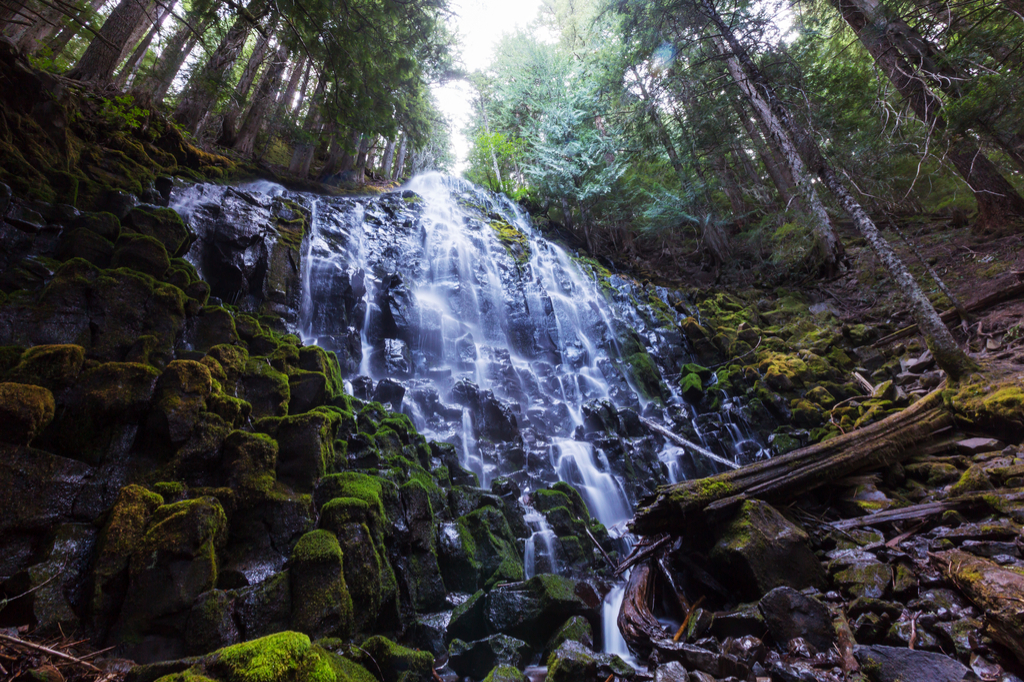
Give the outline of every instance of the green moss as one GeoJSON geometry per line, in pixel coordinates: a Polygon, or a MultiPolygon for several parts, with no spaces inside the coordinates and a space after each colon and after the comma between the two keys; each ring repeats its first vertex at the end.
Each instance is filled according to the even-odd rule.
{"type": "Polygon", "coordinates": [[[213,546],[223,544],[227,527],[227,518],[219,501],[212,497],[195,498],[163,505],[156,509],[152,516],[152,521],[145,533],[137,550],[137,556],[144,557],[155,551],[164,551],[187,556],[197,556],[204,551],[213,552],[213,546]]]}
{"type": "Polygon", "coordinates": [[[490,226],[494,231],[511,258],[518,263],[522,264],[528,262],[530,255],[530,250],[527,236],[515,227],[502,220],[494,220],[490,222],[490,226]]]}
{"type": "Polygon", "coordinates": [[[433,655],[427,652],[413,650],[402,646],[380,635],[369,638],[351,652],[352,659],[368,668],[377,668],[381,673],[383,682],[416,682],[433,680],[433,655]]]}
{"type": "Polygon", "coordinates": [[[735,486],[727,482],[710,478],[688,481],[685,485],[672,490],[669,494],[670,503],[688,507],[703,507],[716,500],[732,496],[736,491],[735,486]]]}
{"type": "Polygon", "coordinates": [[[651,356],[645,352],[641,352],[628,356],[625,360],[632,378],[638,391],[647,399],[660,399],[662,395],[660,374],[651,356]]]}
{"type": "Polygon", "coordinates": [[[281,632],[259,639],[225,648],[219,652],[213,667],[217,669],[224,669],[230,682],[276,682],[287,679],[294,679],[302,662],[313,652],[308,635],[294,632],[281,632]]]}
{"type": "Polygon", "coordinates": [[[353,622],[353,603],[345,581],[343,552],[335,535],[326,530],[318,529],[302,535],[292,552],[290,573],[292,604],[292,623],[301,631],[319,636],[335,636],[344,637],[350,634],[353,622]]]}
{"type": "Polygon", "coordinates": [[[85,360],[85,350],[82,346],[66,344],[68,345],[41,345],[30,348],[20,355],[18,362],[8,374],[5,380],[20,383],[34,384],[55,391],[68,387],[77,379],[85,360]]]}
{"type": "Polygon", "coordinates": [[[320,529],[309,532],[302,536],[293,551],[292,556],[293,560],[310,562],[329,561],[333,559],[342,560],[342,552],[336,537],[328,531],[320,529]]]}
{"type": "MultiPolygon", "coordinates": [[[[185,492],[186,488],[182,483],[175,481],[166,481],[153,484],[153,491],[164,500],[170,500],[182,496],[185,492]]],[[[157,506],[163,503],[162,499],[157,506]]]]}
{"type": "Polygon", "coordinates": [[[1010,438],[1024,431],[1024,391],[1020,377],[1008,377],[995,381],[977,380],[958,388],[947,389],[943,394],[944,401],[952,410],[959,421],[979,430],[1010,438]]]}
{"type": "Polygon", "coordinates": [[[973,465],[966,470],[960,477],[958,481],[949,488],[948,495],[953,496],[960,495],[971,492],[978,492],[995,489],[987,474],[986,470],[981,465],[973,465]]]}
{"type": "Polygon", "coordinates": [[[15,383],[0,383],[0,422],[4,426],[0,434],[0,441],[20,445],[28,445],[53,420],[55,412],[55,404],[53,395],[50,390],[39,386],[15,383]]]}

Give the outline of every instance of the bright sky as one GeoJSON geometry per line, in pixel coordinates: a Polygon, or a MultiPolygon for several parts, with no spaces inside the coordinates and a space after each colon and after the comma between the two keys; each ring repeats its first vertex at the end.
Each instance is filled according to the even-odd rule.
{"type": "MultiPolygon", "coordinates": [[[[518,26],[524,27],[536,18],[541,0],[455,0],[452,4],[455,15],[455,29],[461,40],[462,63],[468,72],[483,69],[490,63],[495,46],[503,34],[513,31],[518,26]]],[[[472,87],[462,81],[454,81],[442,87],[434,87],[434,93],[441,109],[453,123],[452,140],[457,161],[453,173],[459,175],[465,169],[469,144],[462,131],[469,122],[472,104],[471,97],[472,87]]]]}

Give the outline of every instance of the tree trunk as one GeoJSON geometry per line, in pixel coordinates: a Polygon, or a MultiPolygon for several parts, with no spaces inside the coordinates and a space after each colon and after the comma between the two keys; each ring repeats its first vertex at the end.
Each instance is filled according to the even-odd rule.
{"type": "Polygon", "coordinates": [[[398,157],[394,174],[392,180],[400,180],[403,176],[404,169],[407,150],[407,134],[402,133],[402,138],[399,146],[398,157]]]}
{"type": "MultiPolygon", "coordinates": [[[[151,93],[154,102],[161,103],[183,64],[198,42],[198,37],[189,25],[183,24],[173,33],[162,50],[159,58],[139,84],[139,89],[151,93]]],[[[209,22],[209,18],[201,17],[198,13],[190,12],[186,15],[186,20],[194,26],[198,32],[202,33],[206,28],[209,22]]]]}
{"type": "Polygon", "coordinates": [[[124,65],[116,78],[115,83],[119,89],[123,89],[136,74],[152,42],[159,30],[164,19],[173,9],[178,0],[171,0],[166,4],[157,5],[157,17],[147,34],[135,49],[124,65]]]}
{"type": "Polygon", "coordinates": [[[391,177],[391,173],[395,148],[394,145],[394,138],[390,138],[387,143],[384,155],[384,160],[382,172],[385,181],[389,181],[391,177]]]}
{"type": "Polygon", "coordinates": [[[294,65],[289,77],[288,83],[284,92],[277,104],[273,118],[275,121],[280,119],[286,111],[290,111],[292,107],[298,85],[305,68],[306,57],[304,54],[294,65]]]}
{"type": "Polygon", "coordinates": [[[214,106],[218,96],[231,72],[232,68],[240,53],[251,29],[251,18],[256,8],[264,0],[251,0],[248,6],[237,18],[205,65],[195,74],[182,94],[173,115],[174,119],[193,135],[198,136],[214,106]]]}
{"type": "Polygon", "coordinates": [[[239,118],[246,107],[250,91],[258,73],[266,59],[269,48],[269,40],[275,31],[277,20],[276,14],[268,22],[264,33],[257,34],[256,42],[240,78],[225,108],[221,124],[221,133],[217,144],[226,147],[234,147],[236,140],[236,129],[239,124],[239,118]]]}
{"type": "Polygon", "coordinates": [[[251,105],[244,119],[233,148],[242,154],[247,156],[252,154],[256,137],[273,102],[272,94],[280,85],[287,59],[288,49],[283,45],[278,47],[276,56],[265,71],[258,86],[251,105]]]}
{"type": "Polygon", "coordinates": [[[106,0],[90,0],[83,9],[84,10],[68,15],[68,20],[56,35],[45,44],[54,59],[62,54],[68,43],[83,30],[80,22],[84,23],[97,11],[106,4],[106,0]]]}
{"type": "Polygon", "coordinates": [[[841,242],[833,227],[826,210],[813,184],[812,177],[798,151],[798,141],[785,123],[788,119],[788,112],[784,118],[762,95],[763,90],[759,89],[746,72],[744,67],[724,39],[716,37],[715,41],[721,53],[726,59],[726,65],[729,73],[770,133],[773,140],[781,151],[797,187],[801,193],[812,220],[816,246],[815,259],[820,261],[821,269],[831,276],[837,272],[845,258],[845,253],[841,242]]]}
{"type": "Polygon", "coordinates": [[[363,185],[365,173],[367,165],[367,158],[370,150],[371,138],[369,135],[363,134],[358,149],[356,161],[354,169],[358,175],[358,182],[363,185]]]}
{"type": "MultiPolygon", "coordinates": [[[[922,39],[904,31],[900,40],[894,39],[884,26],[879,27],[866,10],[872,9],[862,0],[831,0],[883,72],[901,95],[905,98],[914,114],[931,129],[941,134],[945,133],[947,125],[941,113],[942,102],[927,85],[925,78],[910,61],[931,63],[929,45],[921,46],[922,39]],[[905,57],[900,52],[900,46],[913,53],[905,57]]],[[[966,136],[958,136],[951,141],[947,154],[957,171],[973,192],[978,206],[980,227],[984,228],[1003,224],[1008,219],[1024,217],[1024,200],[993,164],[980,150],[975,141],[966,136]]],[[[940,73],[940,67],[933,66],[933,73],[940,73]]]]}
{"type": "MultiPolygon", "coordinates": [[[[807,135],[798,132],[795,137],[804,140],[804,148],[809,157],[809,162],[821,180],[843,207],[889,273],[898,291],[902,293],[938,364],[955,382],[978,367],[958,345],[932,305],[898,256],[884,239],[865,211],[840,181],[814,142],[807,135]]],[[[779,127],[778,142],[791,145],[792,118],[775,94],[774,89],[752,61],[735,36],[718,14],[710,0],[701,0],[706,12],[721,33],[722,38],[716,38],[732,75],[767,122],[769,118],[779,127]]],[[[802,181],[809,180],[801,162],[793,168],[803,173],[802,181]]],[[[799,155],[787,149],[787,156],[793,155],[798,162],[799,155]]]]}
{"type": "Polygon", "coordinates": [[[491,134],[489,128],[489,122],[482,96],[479,101],[481,113],[483,118],[487,137],[488,150],[490,154],[497,183],[497,190],[501,192],[502,186],[502,179],[498,163],[491,139],[491,134]]]}
{"type": "Polygon", "coordinates": [[[110,81],[131,36],[146,18],[146,11],[148,3],[144,0],[121,0],[105,21],[98,34],[103,40],[95,39],[90,42],[88,47],[74,68],[67,73],[67,77],[78,80],[105,83],[110,81]]]}
{"type": "Polygon", "coordinates": [[[51,35],[61,27],[61,22],[65,13],[60,5],[54,4],[50,6],[44,5],[33,11],[25,13],[36,14],[35,18],[31,21],[31,25],[23,28],[20,33],[12,31],[12,36],[16,41],[18,49],[28,54],[32,54],[37,51],[42,41],[51,35]]]}
{"type": "MultiPolygon", "coordinates": [[[[296,145],[289,166],[289,172],[300,178],[308,177],[310,168],[316,149],[316,143],[305,142],[296,145]]],[[[317,103],[324,93],[325,87],[325,79],[321,78],[318,83],[311,105],[304,121],[303,130],[311,136],[320,129],[320,118],[317,103]]]]}
{"type": "MultiPolygon", "coordinates": [[[[798,201],[794,192],[795,188],[789,175],[785,174],[782,169],[783,163],[776,151],[768,147],[740,101],[736,100],[731,100],[741,123],[749,138],[768,175],[776,189],[783,208],[788,208],[794,200],[798,201]]],[[[795,208],[802,209],[802,203],[795,208]]]]}

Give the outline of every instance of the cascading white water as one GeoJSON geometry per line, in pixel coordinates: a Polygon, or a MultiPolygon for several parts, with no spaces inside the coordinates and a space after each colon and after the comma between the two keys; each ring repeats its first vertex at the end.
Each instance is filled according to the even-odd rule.
{"type": "Polygon", "coordinates": [[[557,557],[557,537],[544,516],[535,510],[528,507],[524,519],[532,532],[525,542],[524,551],[524,575],[528,579],[539,573],[560,573],[560,567],[557,557]]]}
{"type": "MultiPolygon", "coordinates": [[[[610,294],[561,247],[539,236],[515,203],[460,180],[429,173],[412,179],[405,193],[360,199],[293,194],[272,183],[253,184],[233,207],[236,221],[251,206],[268,213],[293,200],[309,210],[311,225],[301,250],[301,287],[296,330],[304,340],[336,351],[347,379],[364,387],[364,398],[375,399],[372,385],[395,379],[405,393],[393,406],[408,414],[423,435],[456,445],[460,462],[486,489],[497,476],[509,476],[527,492],[562,480],[579,490],[593,517],[620,536],[635,501],[604,453],[620,438],[595,426],[586,411],[598,403],[609,404],[613,421],[627,411],[663,422],[691,420],[698,440],[709,449],[695,409],[686,403],[674,382],[665,382],[662,401],[647,398],[630,371],[622,341],[633,330],[632,342],[653,350],[657,334],[641,318],[631,293],[610,294]],[[608,441],[595,448],[594,437],[608,441]]],[[[532,532],[524,546],[526,575],[559,570],[557,538],[540,513],[528,508],[526,518],[532,532]]],[[[651,457],[668,472],[661,482],[676,482],[694,470],[695,455],[667,442],[651,457]]],[[[728,457],[758,446],[729,408],[715,424],[728,457]]],[[[624,592],[619,585],[605,601],[604,640],[608,652],[630,657],[614,622],[624,592]]],[[[186,215],[232,190],[199,184],[175,195],[175,207],[186,215]]],[[[628,451],[616,460],[620,472],[628,451]]],[[[626,292],[634,284],[618,280],[626,292]]],[[[216,211],[206,219],[215,224],[216,211]]]]}

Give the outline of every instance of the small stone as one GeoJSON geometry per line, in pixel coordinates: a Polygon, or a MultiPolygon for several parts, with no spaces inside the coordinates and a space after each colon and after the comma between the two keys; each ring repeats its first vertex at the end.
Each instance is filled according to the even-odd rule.
{"type": "Polygon", "coordinates": [[[971,455],[1002,450],[1006,445],[998,440],[993,438],[975,437],[959,441],[956,444],[958,450],[962,453],[967,455],[971,455]]]}
{"type": "Polygon", "coordinates": [[[991,351],[996,351],[1000,350],[1003,346],[1002,341],[994,338],[989,338],[986,342],[986,350],[991,351]]]}

